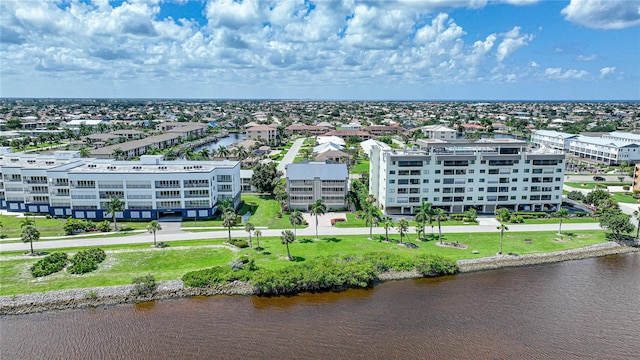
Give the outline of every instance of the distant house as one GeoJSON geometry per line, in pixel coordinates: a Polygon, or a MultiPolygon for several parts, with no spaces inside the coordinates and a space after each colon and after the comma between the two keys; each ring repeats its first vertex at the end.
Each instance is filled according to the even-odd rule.
{"type": "Polygon", "coordinates": [[[285,128],[285,132],[290,135],[303,135],[307,134],[316,135],[323,135],[332,129],[327,127],[322,126],[306,125],[291,125],[285,128]]]}
{"type": "Polygon", "coordinates": [[[367,132],[359,130],[335,130],[333,131],[328,132],[324,135],[329,136],[336,136],[341,138],[345,140],[349,138],[350,137],[354,137],[358,138],[362,140],[365,140],[373,138],[374,136],[367,132]]]}
{"type": "Polygon", "coordinates": [[[362,130],[376,136],[393,135],[402,133],[406,130],[402,127],[396,126],[374,125],[373,126],[369,126],[362,128],[362,130]]]}
{"type": "Polygon", "coordinates": [[[260,138],[269,142],[275,142],[277,138],[278,132],[277,126],[265,125],[257,125],[247,128],[246,131],[247,139],[256,140],[260,138]]]}
{"type": "Polygon", "coordinates": [[[321,154],[327,151],[332,150],[340,150],[344,147],[343,145],[339,145],[331,142],[327,142],[316,146],[313,148],[313,152],[317,154],[321,154]]]}
{"type": "Polygon", "coordinates": [[[456,137],[456,131],[448,127],[441,125],[429,125],[421,128],[422,133],[426,136],[431,139],[448,140],[454,140],[456,137]]]}
{"type": "Polygon", "coordinates": [[[320,153],[316,156],[315,160],[323,162],[329,161],[339,163],[344,163],[346,164],[349,158],[349,154],[339,150],[328,150],[320,153]]]}
{"type": "Polygon", "coordinates": [[[337,209],[346,207],[345,200],[348,189],[348,170],[346,164],[342,164],[327,162],[311,162],[306,161],[287,165],[286,170],[286,188],[289,195],[288,202],[289,208],[307,210],[311,204],[321,198],[328,209],[337,209]]]}

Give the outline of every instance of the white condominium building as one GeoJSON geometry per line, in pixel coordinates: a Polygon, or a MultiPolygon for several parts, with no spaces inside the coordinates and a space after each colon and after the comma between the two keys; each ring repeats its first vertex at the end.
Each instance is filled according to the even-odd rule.
{"type": "Polygon", "coordinates": [[[101,219],[110,217],[105,208],[112,197],[125,201],[125,210],[116,217],[127,219],[158,219],[165,215],[176,214],[186,218],[212,216],[219,201],[230,200],[236,207],[240,201],[240,163],[233,161],[164,161],[161,156],[142,156],[139,161],[118,161],[80,158],[78,152],[56,152],[52,155],[29,155],[18,153],[14,154],[6,152],[0,154],[0,206],[10,211],[47,213],[56,216],[72,216],[76,218],[101,219]]]}
{"type": "Polygon", "coordinates": [[[369,192],[376,197],[379,206],[386,214],[413,214],[423,200],[452,213],[461,213],[472,207],[482,213],[492,213],[498,208],[506,208],[516,211],[551,211],[561,206],[565,156],[563,152],[552,150],[529,149],[524,141],[505,139],[483,139],[475,141],[418,140],[418,146],[411,150],[383,149],[374,146],[370,153],[370,175],[369,192]]]}
{"type": "Polygon", "coordinates": [[[561,150],[576,157],[593,161],[609,165],[615,165],[623,162],[632,163],[640,161],[640,135],[631,133],[612,132],[599,137],[579,135],[546,130],[537,130],[532,135],[532,141],[535,146],[561,150]]]}
{"type": "Polygon", "coordinates": [[[297,209],[308,210],[310,205],[319,199],[322,199],[327,209],[336,209],[346,207],[345,198],[349,188],[347,164],[327,162],[315,162],[303,161],[305,162],[293,163],[286,166],[286,188],[289,195],[288,200],[289,209],[297,209]]]}

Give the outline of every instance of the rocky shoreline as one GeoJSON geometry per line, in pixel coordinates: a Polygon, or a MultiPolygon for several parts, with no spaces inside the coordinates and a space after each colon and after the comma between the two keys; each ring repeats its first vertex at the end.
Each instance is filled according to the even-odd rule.
{"type": "MultiPolygon", "coordinates": [[[[58,310],[105,306],[128,303],[198,296],[225,295],[251,295],[255,293],[250,283],[237,281],[232,283],[204,288],[185,288],[181,280],[170,281],[158,283],[158,287],[152,295],[142,297],[131,294],[132,285],[75,289],[26,294],[11,296],[0,296],[0,315],[13,315],[58,310]]],[[[458,261],[459,273],[480,271],[511,267],[526,266],[596,257],[640,251],[640,248],[619,245],[612,242],[582,248],[549,253],[531,254],[518,256],[512,255],[503,255],[479,259],[458,261]]],[[[385,272],[377,277],[381,281],[399,280],[421,277],[420,273],[416,271],[385,272]]]]}

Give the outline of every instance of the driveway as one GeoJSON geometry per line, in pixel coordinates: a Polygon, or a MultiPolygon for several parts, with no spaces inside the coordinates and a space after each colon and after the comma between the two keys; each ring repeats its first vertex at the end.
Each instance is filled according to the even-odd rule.
{"type": "Polygon", "coordinates": [[[284,156],[283,158],[277,166],[277,170],[282,171],[284,177],[286,177],[286,165],[293,163],[294,160],[299,151],[303,144],[306,138],[298,138],[293,144],[289,150],[284,156]]]}

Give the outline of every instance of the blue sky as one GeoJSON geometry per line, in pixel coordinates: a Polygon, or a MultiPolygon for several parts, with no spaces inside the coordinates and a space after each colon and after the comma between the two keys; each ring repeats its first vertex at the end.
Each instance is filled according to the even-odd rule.
{"type": "Polygon", "coordinates": [[[196,98],[366,100],[640,100],[640,1],[590,0],[552,1],[520,0],[320,0],[206,0],[198,1],[176,0],[83,1],[3,0],[0,4],[0,97],[196,98]]]}

